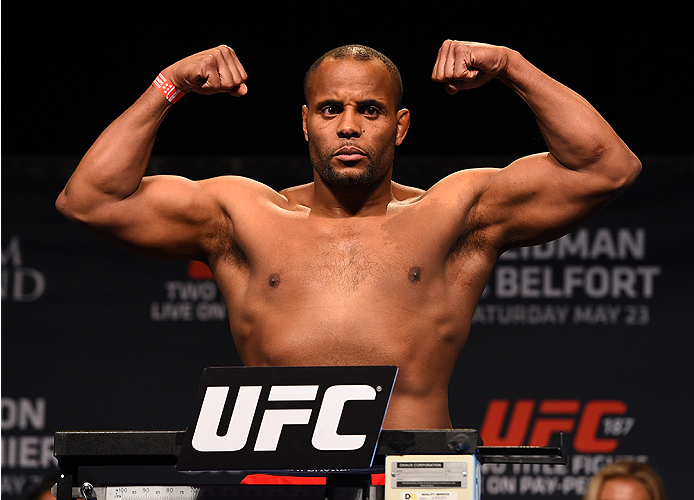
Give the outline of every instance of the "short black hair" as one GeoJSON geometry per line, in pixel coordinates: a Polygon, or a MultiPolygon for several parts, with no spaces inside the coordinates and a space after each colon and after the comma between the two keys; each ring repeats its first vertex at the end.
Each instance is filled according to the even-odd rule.
{"type": "Polygon", "coordinates": [[[323,61],[328,58],[337,59],[344,59],[351,58],[357,61],[369,61],[377,58],[383,62],[395,83],[396,91],[396,104],[398,109],[401,105],[403,93],[403,85],[400,73],[396,65],[386,56],[373,48],[358,44],[342,45],[325,53],[312,64],[306,73],[303,81],[305,99],[308,101],[307,89],[308,81],[323,61]]]}

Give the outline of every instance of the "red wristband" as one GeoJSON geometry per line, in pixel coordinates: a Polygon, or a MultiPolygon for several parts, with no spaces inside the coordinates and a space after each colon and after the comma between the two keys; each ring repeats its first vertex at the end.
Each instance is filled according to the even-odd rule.
{"type": "Polygon", "coordinates": [[[184,91],[175,87],[175,86],[161,71],[152,84],[171,104],[176,103],[179,99],[185,95],[184,91]]]}

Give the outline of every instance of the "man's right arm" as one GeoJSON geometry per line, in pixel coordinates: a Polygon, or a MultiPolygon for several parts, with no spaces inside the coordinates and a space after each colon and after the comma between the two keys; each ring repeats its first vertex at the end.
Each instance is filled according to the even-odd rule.
{"type": "MultiPolygon", "coordinates": [[[[125,248],[153,256],[187,258],[200,257],[204,239],[218,229],[224,214],[213,190],[209,188],[211,181],[194,182],[180,177],[168,176],[143,177],[148,164],[157,131],[172,105],[158,90],[152,86],[102,133],[83,158],[56,201],[57,209],[69,219],[91,231],[125,248]]],[[[235,54],[229,47],[222,46],[198,53],[169,66],[162,72],[176,87],[184,91],[206,94],[225,92],[240,96],[246,93],[245,81],[247,76],[235,54]]]]}

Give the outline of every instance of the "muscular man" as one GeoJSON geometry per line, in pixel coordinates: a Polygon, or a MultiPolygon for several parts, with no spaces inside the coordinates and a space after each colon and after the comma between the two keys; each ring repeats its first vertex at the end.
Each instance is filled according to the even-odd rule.
{"type": "MultiPolygon", "coordinates": [[[[200,260],[209,264],[226,302],[235,345],[246,366],[394,364],[401,367],[383,428],[450,428],[447,388],[455,362],[467,339],[474,309],[498,256],[509,248],[546,242],[572,230],[624,190],[640,173],[639,161],[589,103],[530,64],[517,52],[504,47],[447,40],[441,47],[431,76],[452,94],[479,86],[496,77],[523,98],[535,116],[550,152],[522,158],[501,169],[470,169],[451,174],[426,191],[392,181],[394,150],[406,137],[410,121],[410,111],[400,108],[401,82],[397,69],[382,54],[361,46],[342,47],[322,57],[306,74],[303,128],[313,166],[314,182],[278,192],[252,179],[230,176],[193,181],[173,176],[144,176],[157,129],[173,105],[153,86],[103,132],[82,160],[57,200],[57,207],[66,217],[120,246],[147,256],[200,260]]],[[[186,92],[246,94],[247,76],[233,49],[222,46],[180,60],[162,72],[174,86],[186,92]]]]}

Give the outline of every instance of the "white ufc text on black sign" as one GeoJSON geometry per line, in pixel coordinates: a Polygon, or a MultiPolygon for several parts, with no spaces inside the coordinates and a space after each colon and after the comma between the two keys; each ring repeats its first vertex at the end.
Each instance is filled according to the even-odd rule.
{"type": "Polygon", "coordinates": [[[397,371],[396,367],[370,366],[366,367],[298,367],[268,368],[219,367],[206,369],[201,380],[194,417],[188,429],[178,462],[178,470],[239,470],[268,471],[279,470],[368,469],[371,464],[397,371]]]}

